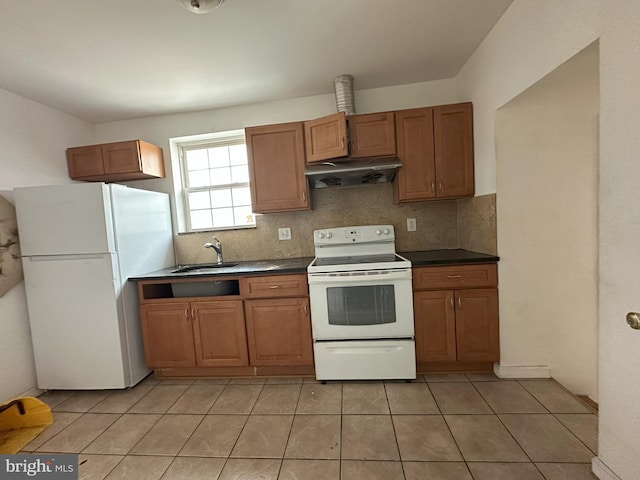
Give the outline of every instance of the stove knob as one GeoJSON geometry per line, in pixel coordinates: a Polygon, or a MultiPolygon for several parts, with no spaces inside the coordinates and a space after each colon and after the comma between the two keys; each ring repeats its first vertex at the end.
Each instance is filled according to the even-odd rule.
{"type": "Polygon", "coordinates": [[[333,236],[331,232],[327,232],[326,237],[328,239],[332,238],[332,236],[333,236]]]}
{"type": "Polygon", "coordinates": [[[375,232],[376,235],[380,235],[382,234],[382,230],[380,229],[376,229],[375,232]]]}
{"type": "Polygon", "coordinates": [[[320,239],[324,239],[326,236],[325,232],[318,232],[318,238],[320,239]]]}
{"type": "Polygon", "coordinates": [[[386,228],[384,230],[383,228],[383,233],[386,235],[390,234],[390,229],[386,228]]]}

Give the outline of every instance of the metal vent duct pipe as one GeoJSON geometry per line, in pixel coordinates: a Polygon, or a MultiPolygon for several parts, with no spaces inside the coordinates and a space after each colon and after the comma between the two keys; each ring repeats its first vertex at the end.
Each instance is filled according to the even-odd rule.
{"type": "Polygon", "coordinates": [[[353,115],[356,113],[355,106],[355,99],[353,85],[354,79],[352,75],[344,74],[336,77],[334,81],[337,109],[338,112],[345,112],[346,115],[353,115]]]}

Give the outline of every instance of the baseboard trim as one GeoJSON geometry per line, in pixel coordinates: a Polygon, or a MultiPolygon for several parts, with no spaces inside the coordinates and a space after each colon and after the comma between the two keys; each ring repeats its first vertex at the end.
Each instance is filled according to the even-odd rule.
{"type": "Polygon", "coordinates": [[[37,397],[41,395],[41,394],[45,391],[36,387],[34,387],[21,394],[20,397],[37,397]]]}
{"type": "Polygon", "coordinates": [[[549,366],[542,365],[530,366],[510,366],[502,365],[499,363],[494,363],[494,373],[500,378],[551,378],[551,375],[549,366]]]}
{"type": "Polygon", "coordinates": [[[592,471],[597,478],[601,480],[622,480],[618,476],[601,461],[599,457],[592,457],[592,471]]]}

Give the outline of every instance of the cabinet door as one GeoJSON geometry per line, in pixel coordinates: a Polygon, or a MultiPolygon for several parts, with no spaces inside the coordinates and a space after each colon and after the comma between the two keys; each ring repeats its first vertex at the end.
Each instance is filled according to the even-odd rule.
{"type": "Polygon", "coordinates": [[[210,301],[192,302],[192,316],[194,320],[194,334],[196,357],[197,366],[215,367],[224,366],[248,366],[248,355],[245,324],[242,300],[221,300],[219,301],[210,301]]]}
{"type": "Polygon", "coordinates": [[[346,117],[345,112],[339,112],[332,115],[309,121],[304,122],[305,141],[306,149],[306,162],[311,163],[336,158],[348,156],[346,117]]]}
{"type": "Polygon", "coordinates": [[[458,104],[434,107],[435,170],[436,176],[437,198],[450,197],[472,196],[474,192],[474,163],[473,140],[473,116],[471,103],[458,104]]]}
{"type": "Polygon", "coordinates": [[[190,307],[188,302],[177,302],[175,303],[149,304],[140,306],[142,332],[146,363],[149,368],[177,367],[190,367],[196,365],[192,323],[190,313],[190,307]]]}
{"type": "Polygon", "coordinates": [[[245,301],[247,333],[251,365],[256,366],[301,365],[309,366],[313,365],[313,361],[311,327],[309,311],[309,302],[307,298],[251,300],[245,301]]]}
{"type": "Polygon", "coordinates": [[[300,210],[307,210],[311,207],[308,192],[309,187],[304,172],[305,165],[304,154],[303,123],[294,123],[245,128],[253,209],[254,213],[267,213],[300,210]]]}
{"type": "Polygon", "coordinates": [[[499,361],[499,355],[498,289],[472,289],[455,291],[456,311],[456,329],[458,360],[478,362],[483,361],[499,361]]]}
{"type": "Polygon", "coordinates": [[[418,364],[434,361],[456,361],[456,342],[454,296],[453,290],[447,291],[419,291],[414,293],[415,342],[416,346],[416,360],[418,364]]]}
{"type": "Polygon", "coordinates": [[[73,179],[80,179],[85,177],[104,174],[104,168],[102,158],[102,153],[100,145],[87,146],[68,148],[66,152],[69,176],[73,179]]]}
{"type": "Polygon", "coordinates": [[[105,174],[113,174],[137,172],[142,172],[142,167],[140,161],[139,146],[137,141],[125,141],[105,144],[101,145],[105,174]]]}
{"type": "Polygon", "coordinates": [[[394,181],[394,189],[397,202],[408,202],[432,199],[436,197],[435,180],[433,122],[433,108],[420,108],[395,112],[397,145],[397,154],[402,164],[394,181]]]}
{"type": "Polygon", "coordinates": [[[351,147],[350,156],[352,158],[392,155],[396,155],[394,112],[388,112],[386,113],[380,113],[348,116],[347,120],[349,128],[350,146],[351,147]]]}

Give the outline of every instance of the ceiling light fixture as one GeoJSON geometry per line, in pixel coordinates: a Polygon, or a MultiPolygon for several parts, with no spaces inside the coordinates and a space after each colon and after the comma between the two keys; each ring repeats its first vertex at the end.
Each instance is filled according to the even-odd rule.
{"type": "Polygon", "coordinates": [[[180,5],[187,10],[193,13],[202,14],[207,13],[213,10],[221,5],[225,0],[176,0],[180,5]]]}

